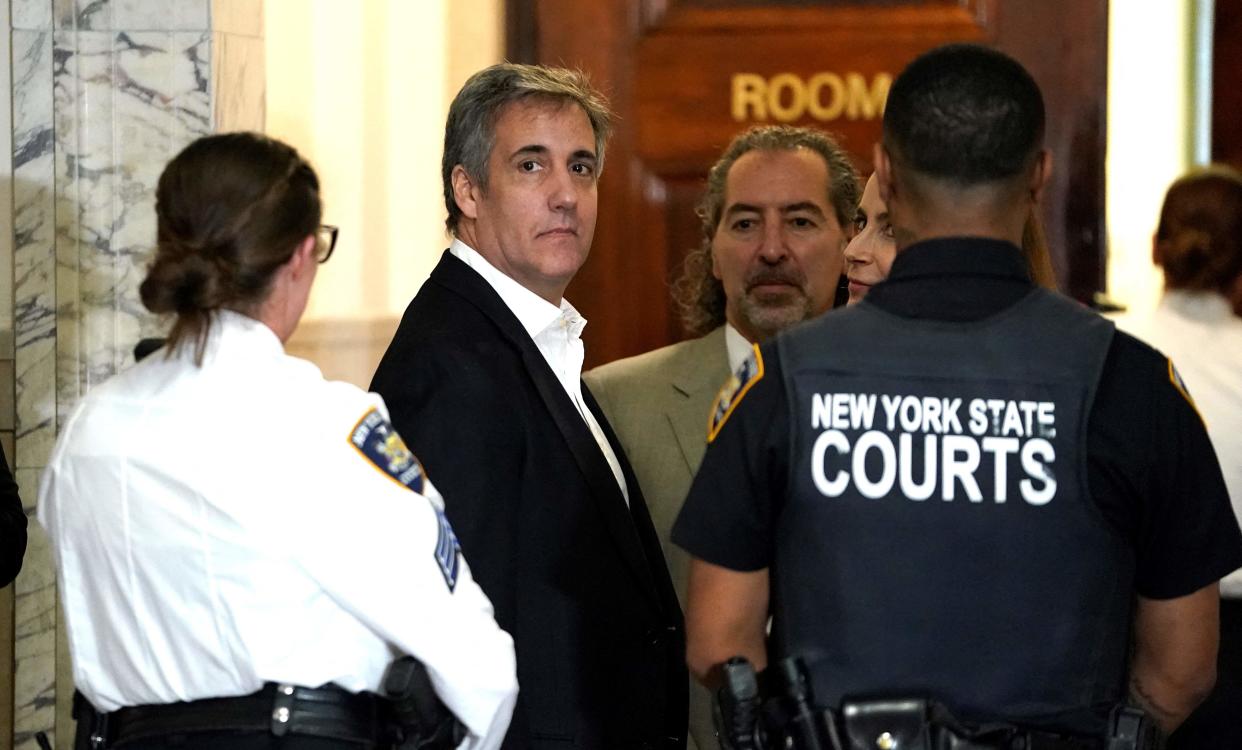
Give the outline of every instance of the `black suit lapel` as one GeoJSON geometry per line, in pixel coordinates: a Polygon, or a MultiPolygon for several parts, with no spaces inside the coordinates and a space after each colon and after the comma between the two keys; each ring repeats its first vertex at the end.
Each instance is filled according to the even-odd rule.
{"type": "Polygon", "coordinates": [[[681,611],[676,592],[666,564],[661,546],[638,482],[618,439],[604,413],[584,381],[582,385],[584,401],[600,425],[621,466],[629,492],[629,521],[637,536],[644,556],[645,570],[649,572],[648,580],[657,592],[661,609],[674,620],[681,622],[681,611]]]}
{"type": "MultiPolygon", "coordinates": [[[[523,359],[547,407],[563,436],[580,469],[586,478],[600,513],[617,543],[622,557],[641,583],[643,590],[654,593],[655,589],[647,559],[643,552],[642,544],[614,474],[589,428],[536,347],[530,342],[529,350],[523,348],[523,359]]],[[[631,499],[640,498],[635,481],[631,477],[627,479],[631,499]]],[[[613,441],[612,448],[619,458],[622,454],[613,441]]],[[[599,412],[595,409],[596,420],[603,422],[599,412]]],[[[584,400],[588,398],[584,387],[584,400]]]]}
{"type": "MultiPolygon", "coordinates": [[[[531,338],[516,317],[490,285],[467,265],[446,251],[428,281],[439,284],[460,296],[484,313],[497,327],[498,331],[520,351],[526,369],[590,488],[592,497],[616,542],[621,556],[646,590],[653,593],[662,609],[663,591],[657,591],[636,525],[610,467],[588,426],[531,338]]],[[[632,503],[636,500],[649,527],[650,520],[633,476],[630,472],[627,477],[632,503]]],[[[608,424],[584,385],[582,394],[601,426],[608,424]]],[[[624,455],[610,431],[605,427],[613,450],[625,466],[624,455]]]]}

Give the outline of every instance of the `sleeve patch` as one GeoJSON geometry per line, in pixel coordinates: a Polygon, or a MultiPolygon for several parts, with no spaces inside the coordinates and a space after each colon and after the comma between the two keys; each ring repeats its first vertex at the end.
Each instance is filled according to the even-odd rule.
{"type": "Polygon", "coordinates": [[[707,442],[712,442],[749,389],[764,376],[764,364],[758,345],[752,345],[753,352],[738,368],[720,389],[712,406],[708,426],[707,442]]]}
{"type": "MultiPolygon", "coordinates": [[[[351,431],[350,442],[362,456],[386,475],[404,487],[422,495],[426,485],[426,474],[421,464],[384,416],[377,409],[373,408],[366,412],[351,431]]],[[[426,497],[437,518],[437,535],[434,558],[449,590],[454,592],[461,566],[460,545],[438,498],[426,497]]]]}
{"type": "Polygon", "coordinates": [[[1170,382],[1177,391],[1187,402],[1200,418],[1202,422],[1202,417],[1182,378],[1173,363],[1171,359],[1168,359],[1168,372],[1170,382]]]}
{"type": "Polygon", "coordinates": [[[460,547],[456,536],[443,510],[433,504],[438,523],[438,531],[435,552],[435,558],[450,592],[454,591],[460,569],[460,547]]]}
{"type": "Polygon", "coordinates": [[[384,416],[376,408],[368,410],[351,431],[350,442],[367,460],[395,481],[413,491],[421,494],[425,486],[425,473],[421,464],[384,416]]]}

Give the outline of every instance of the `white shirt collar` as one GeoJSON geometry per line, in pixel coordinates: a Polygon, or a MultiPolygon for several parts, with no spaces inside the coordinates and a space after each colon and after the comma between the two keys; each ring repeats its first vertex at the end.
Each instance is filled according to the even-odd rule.
{"type": "MultiPolygon", "coordinates": [[[[245,351],[251,356],[279,356],[285,353],[284,346],[275,332],[263,322],[239,312],[221,308],[211,312],[211,325],[204,353],[204,363],[213,359],[219,354],[222,344],[227,340],[230,351],[245,351]]],[[[194,341],[190,339],[182,342],[175,351],[173,356],[190,360],[194,358],[196,347],[194,341]]]]}
{"type": "Polygon", "coordinates": [[[534,338],[565,316],[567,324],[576,329],[575,335],[579,334],[587,321],[563,298],[559,307],[550,303],[495,267],[477,251],[458,239],[454,239],[448,251],[478,273],[488,283],[517,318],[529,335],[534,338]]]}
{"type": "Polygon", "coordinates": [[[753,352],[753,345],[730,323],[725,323],[725,340],[730,371],[735,373],[742,364],[753,352]]]}
{"type": "Polygon", "coordinates": [[[481,275],[518,319],[542,355],[574,406],[579,412],[608,463],[627,503],[629,498],[624,474],[619,461],[600,425],[585,404],[581,390],[581,372],[584,359],[584,348],[580,335],[587,322],[574,307],[562,298],[559,307],[551,304],[496,268],[479,253],[455,238],[448,251],[481,275]]]}
{"type": "Polygon", "coordinates": [[[1157,307],[1173,310],[1184,317],[1203,322],[1220,322],[1227,321],[1234,315],[1228,300],[1219,293],[1213,291],[1195,290],[1165,289],[1157,307]]]}

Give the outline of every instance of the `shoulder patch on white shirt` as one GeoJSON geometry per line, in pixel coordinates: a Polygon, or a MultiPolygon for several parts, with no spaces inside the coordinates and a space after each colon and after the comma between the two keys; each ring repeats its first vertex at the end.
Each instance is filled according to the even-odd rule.
{"type": "Polygon", "coordinates": [[[374,406],[366,412],[350,432],[350,443],[371,463],[400,484],[418,493],[422,494],[425,484],[425,473],[421,464],[394,429],[390,423],[374,406]]]}
{"type": "Polygon", "coordinates": [[[716,397],[709,417],[707,441],[712,442],[749,389],[764,376],[764,364],[758,345],[752,345],[752,355],[748,356],[722,387],[716,397]]]}
{"type": "MultiPolygon", "coordinates": [[[[421,464],[385,417],[375,408],[370,408],[351,431],[350,442],[367,460],[396,482],[417,493],[423,494],[426,484],[426,475],[421,464]]],[[[434,557],[450,591],[454,590],[461,567],[459,543],[440,504],[426,497],[437,517],[437,539],[434,551],[434,557]]]]}

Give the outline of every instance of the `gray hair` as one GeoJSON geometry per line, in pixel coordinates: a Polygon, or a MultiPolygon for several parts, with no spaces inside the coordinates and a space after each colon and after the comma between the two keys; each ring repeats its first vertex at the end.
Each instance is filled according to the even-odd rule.
{"type": "Polygon", "coordinates": [[[594,132],[598,174],[602,172],[606,143],[611,131],[613,115],[604,96],[592,87],[586,75],[580,71],[553,67],[508,63],[500,63],[480,71],[469,78],[451,104],[446,123],[442,170],[444,195],[447,212],[446,227],[455,234],[462,214],[453,196],[452,171],[459,163],[473,181],[485,190],[488,182],[488,163],[495,141],[495,127],[503,108],[512,103],[532,98],[560,105],[576,104],[584,111],[594,132]]]}
{"type": "Polygon", "coordinates": [[[735,137],[709,172],[706,192],[695,210],[701,221],[702,237],[700,246],[686,255],[679,277],[673,282],[673,295],[687,333],[694,336],[704,335],[725,322],[726,298],[722,283],[712,275],[712,242],[722,216],[728,174],[735,162],[750,151],[791,151],[804,147],[820,155],[828,168],[828,200],[841,227],[851,226],[861,195],[859,176],[847,153],[829,133],[815,128],[783,126],[754,126],[735,137]]]}

